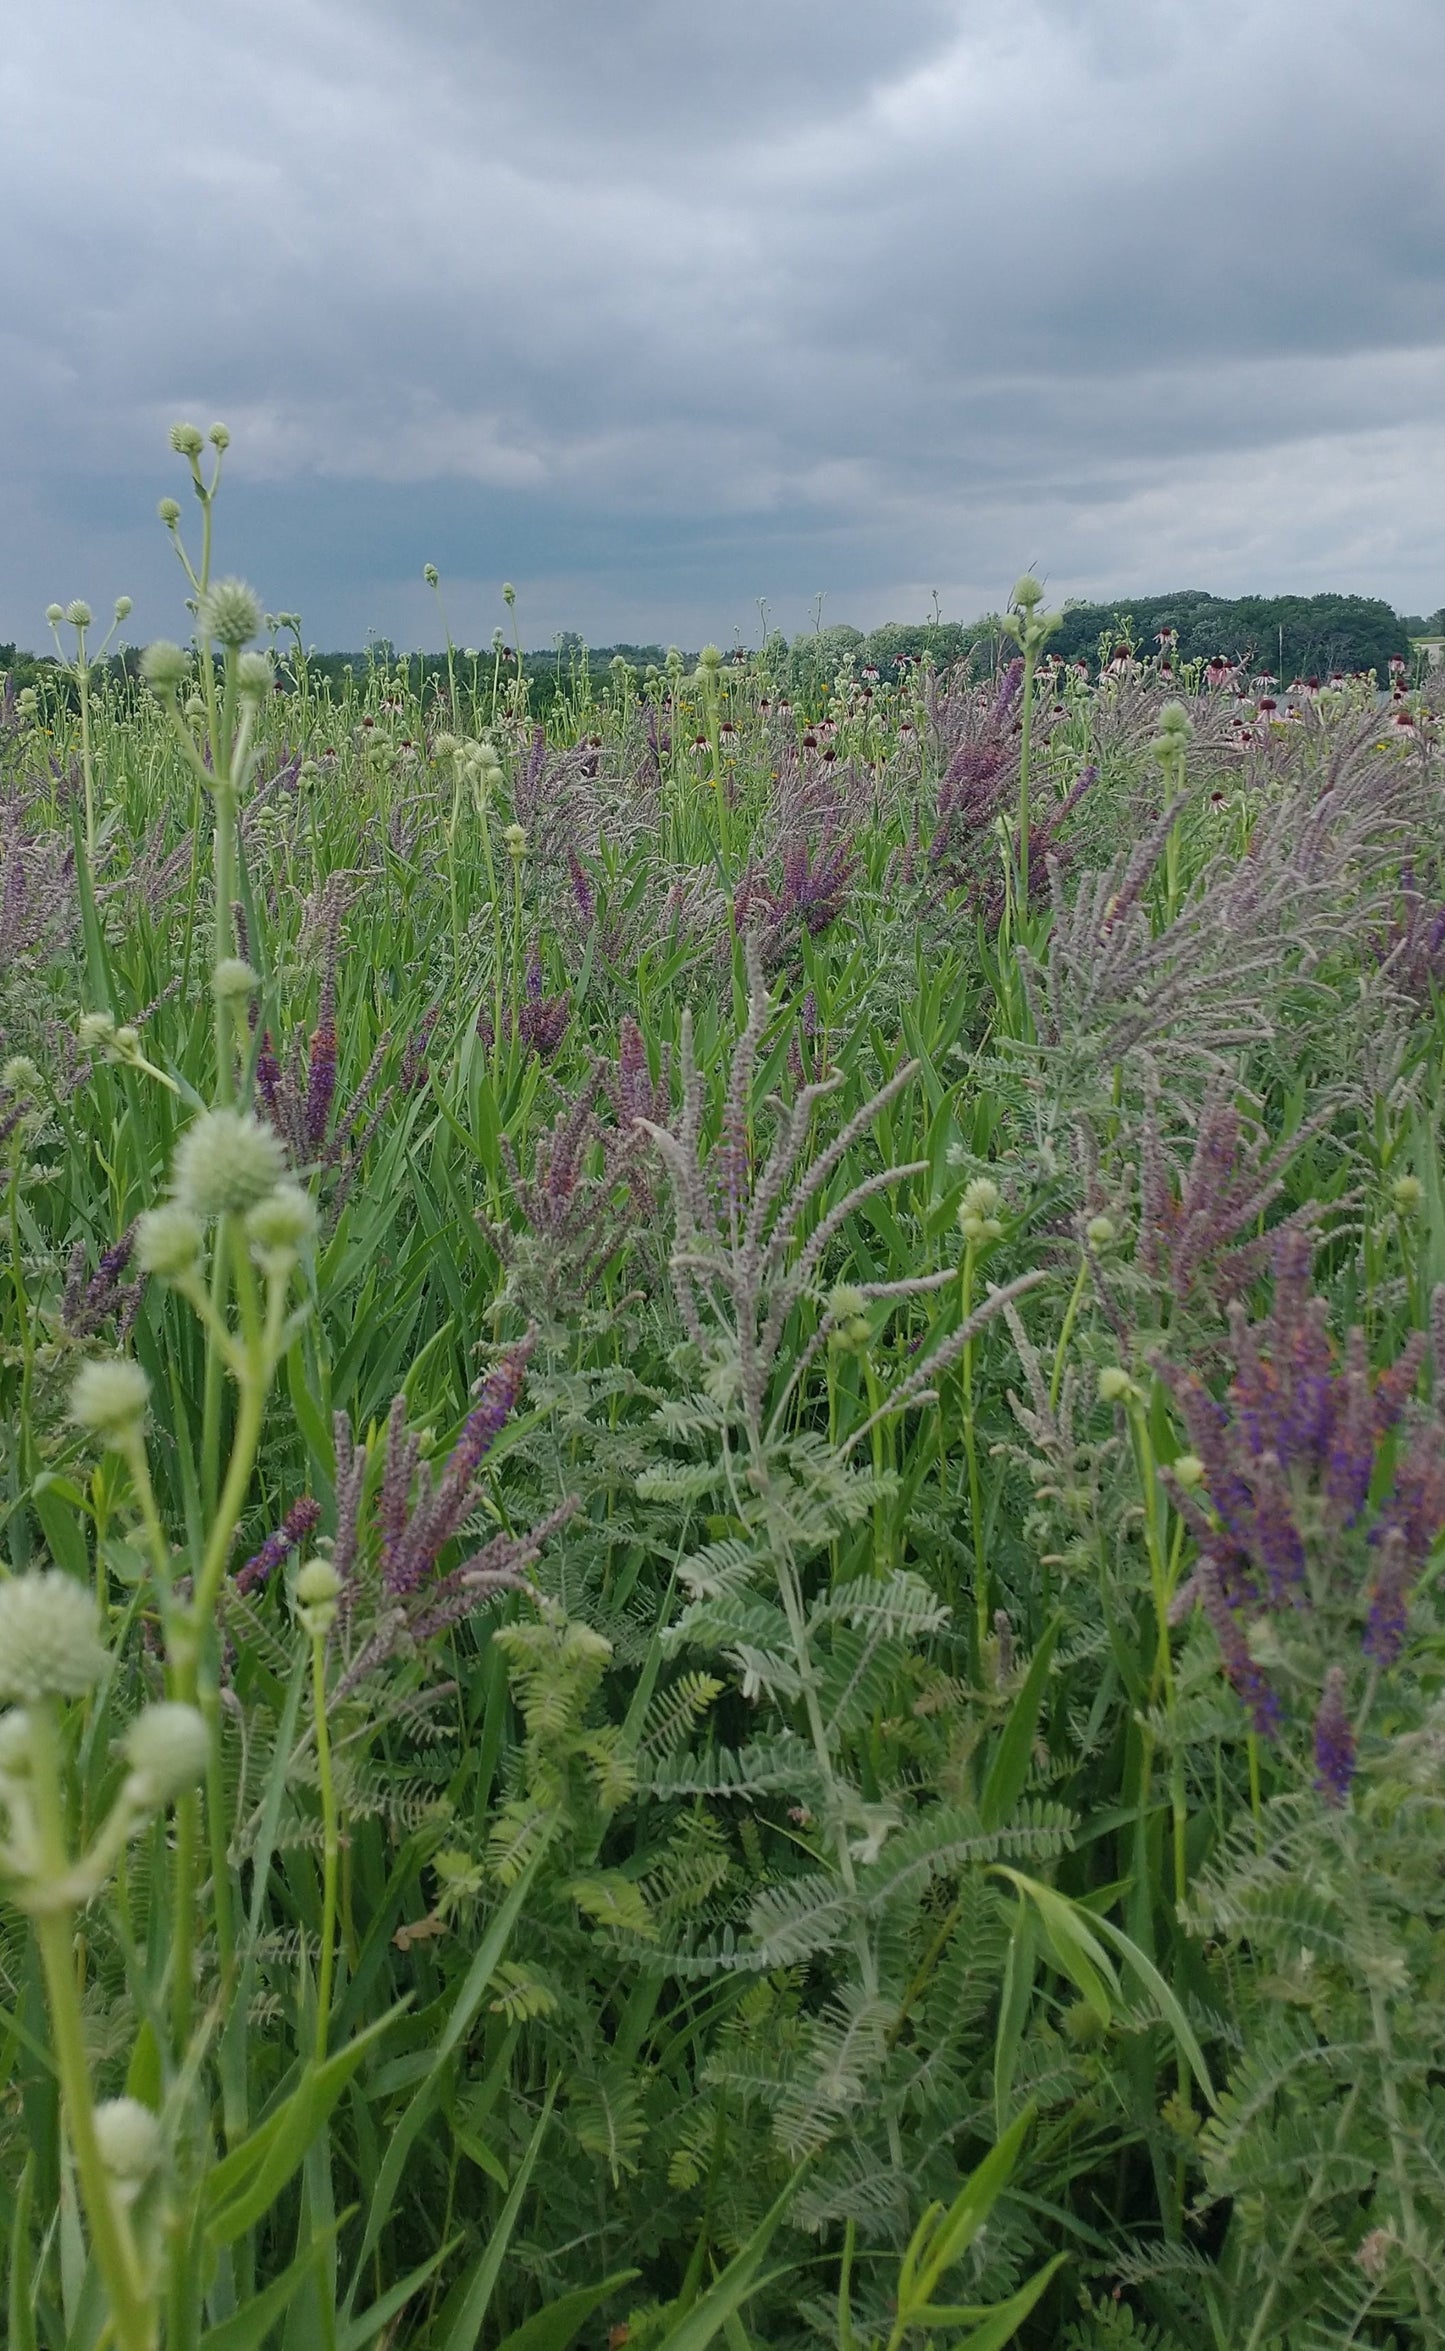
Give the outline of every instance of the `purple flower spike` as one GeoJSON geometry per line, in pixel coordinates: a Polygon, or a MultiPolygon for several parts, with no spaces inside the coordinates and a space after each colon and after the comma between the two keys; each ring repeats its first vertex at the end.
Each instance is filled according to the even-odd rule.
{"type": "Polygon", "coordinates": [[[1315,1786],[1328,1804],[1340,1810],[1347,1804],[1355,1769],[1355,1736],[1346,1705],[1344,1670],[1336,1665],[1328,1671],[1314,1729],[1315,1786]]]}

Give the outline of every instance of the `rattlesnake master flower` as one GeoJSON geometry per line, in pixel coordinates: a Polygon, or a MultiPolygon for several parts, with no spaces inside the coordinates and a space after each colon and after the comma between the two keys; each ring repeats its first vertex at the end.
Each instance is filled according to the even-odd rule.
{"type": "Polygon", "coordinates": [[[174,1279],[190,1271],[199,1258],[203,1241],[202,1226],[190,1211],[178,1205],[168,1205],[145,1213],[138,1219],[136,1235],[136,1261],[140,1270],[163,1279],[174,1279]]]}
{"type": "Polygon", "coordinates": [[[1424,1198],[1424,1188],[1420,1179],[1412,1174],[1405,1174],[1396,1179],[1391,1186],[1391,1199],[1394,1206],[1403,1214],[1412,1214],[1418,1211],[1424,1198]]]}
{"type": "Polygon", "coordinates": [[[1031,613],[1043,600],[1044,590],[1034,574],[1024,574],[1015,582],[1010,599],[1011,606],[1031,613]]]}
{"type": "Polygon", "coordinates": [[[178,501],[166,496],[158,502],[157,512],[160,519],[167,528],[174,528],[179,522],[181,511],[178,501]]]}
{"type": "Polygon", "coordinates": [[[282,1145],[274,1130],[245,1111],[223,1108],[204,1113],[187,1131],[176,1150],[172,1186],[179,1205],[201,1219],[229,1213],[243,1213],[257,1206],[283,1179],[285,1168],[282,1145]]]}
{"type": "Polygon", "coordinates": [[[329,1631],[336,1617],[344,1580],[330,1559],[318,1556],[311,1559],[301,1568],[296,1579],[295,1592],[298,1618],[304,1630],[313,1635],[323,1635],[329,1631]]]}
{"type": "Polygon", "coordinates": [[[160,2121],[152,2109],[133,2097],[123,2096],[98,2103],[93,2112],[93,2127],[102,2162],[114,2180],[136,2189],[159,2167],[165,2149],[160,2121]]]}
{"type": "Polygon", "coordinates": [[[124,1752],[134,1778],[143,1784],[134,1791],[139,1800],[158,1810],[200,1782],[208,1757],[208,1740],[205,1722],[198,1709],[182,1702],[163,1701],[146,1708],[134,1721],[125,1737],[124,1752]]]}
{"type": "Polygon", "coordinates": [[[158,694],[173,694],[188,681],[191,670],[190,657],[181,647],[167,640],[159,640],[147,647],[140,657],[140,669],[143,677],[158,694]]]}
{"type": "Polygon", "coordinates": [[[223,452],[230,446],[231,436],[228,426],[218,421],[211,426],[207,437],[211,445],[219,452],[223,452]]]}
{"type": "Polygon", "coordinates": [[[53,627],[59,624],[65,617],[64,608],[57,603],[52,603],[46,607],[45,617],[47,622],[53,627]]]}
{"type": "Polygon", "coordinates": [[[170,428],[169,441],[172,450],[189,458],[199,456],[204,446],[204,440],[199,428],[187,422],[178,422],[170,428]]]}
{"type": "Polygon", "coordinates": [[[11,1093],[17,1094],[35,1091],[42,1085],[42,1076],[37,1064],[29,1056],[17,1055],[7,1060],[0,1072],[0,1087],[11,1093]]]}
{"type": "Polygon", "coordinates": [[[117,624],[123,622],[130,614],[133,609],[133,601],[128,595],[122,595],[116,598],[114,605],[114,618],[117,624]]]}
{"type": "Polygon", "coordinates": [[[104,1672],[108,1659],[98,1635],[95,1602],[89,1589],[60,1569],[17,1575],[0,1585],[0,1700],[28,1706],[49,1697],[74,1698],[84,1695],[104,1672]]]}
{"type": "Polygon", "coordinates": [[[1122,1366],[1115,1365],[1102,1368],[1098,1375],[1097,1387],[1100,1401],[1110,1405],[1136,1400],[1140,1392],[1135,1382],[1122,1366]]]}
{"type": "Polygon", "coordinates": [[[65,619],[69,624],[79,629],[91,627],[93,620],[93,613],[91,607],[81,599],[75,599],[65,609],[65,619]]]}
{"type": "Polygon", "coordinates": [[[505,828],[503,835],[503,841],[509,855],[519,863],[527,855],[527,836],[524,828],[519,823],[514,823],[505,828]]]}
{"type": "Polygon", "coordinates": [[[79,1369],[70,1393],[70,1418],[79,1426],[100,1436],[109,1447],[125,1446],[135,1434],[143,1418],[151,1386],[143,1369],[131,1359],[89,1361],[79,1369]]]}
{"type": "Polygon", "coordinates": [[[423,566],[423,575],[425,583],[432,588],[438,587],[439,581],[439,573],[435,564],[429,562],[423,566]]]}
{"type": "Polygon", "coordinates": [[[215,583],[201,599],[197,615],[197,624],[200,634],[231,650],[239,650],[259,634],[263,619],[263,607],[254,590],[242,579],[230,577],[215,583]]]}
{"type": "Polygon", "coordinates": [[[1184,704],[1176,700],[1166,703],[1157,715],[1160,741],[1176,746],[1185,743],[1192,737],[1193,727],[1187,710],[1184,704]]]}
{"type": "Polygon", "coordinates": [[[1118,1234],[1113,1220],[1102,1213],[1090,1219],[1086,1228],[1086,1235],[1091,1245],[1096,1248],[1102,1248],[1113,1242],[1118,1234]]]}
{"type": "Polygon", "coordinates": [[[316,1209],[310,1195],[298,1184],[286,1181],[259,1202],[246,1216],[245,1233],[263,1271],[280,1273],[289,1270],[301,1245],[313,1234],[316,1223],[316,1209]]]}
{"type": "Polygon", "coordinates": [[[274,667],[268,653],[253,651],[242,654],[237,664],[237,684],[241,695],[258,700],[270,694],[275,681],[274,667]]]}
{"type": "Polygon", "coordinates": [[[218,1001],[231,1002],[248,998],[259,986],[259,976],[247,962],[240,958],[231,957],[224,959],[215,966],[212,976],[212,993],[218,1001]]]}

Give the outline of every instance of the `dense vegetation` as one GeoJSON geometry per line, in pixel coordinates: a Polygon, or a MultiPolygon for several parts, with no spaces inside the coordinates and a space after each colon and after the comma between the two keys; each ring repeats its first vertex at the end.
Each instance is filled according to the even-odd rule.
{"type": "Polygon", "coordinates": [[[527,678],[463,659],[324,676],[209,559],[215,458],[178,427],[206,527],[191,648],[151,647],[140,682],[103,673],[84,606],[59,617],[69,664],[7,688],[0,741],[3,1549],[0,1589],[0,2197],[12,2347],[663,2346],[1290,2351],[1445,2343],[1443,1636],[1436,1586],[1445,1501],[1439,735],[1426,701],[1356,683],[1260,709],[1237,674],[1179,697],[1156,658],[1043,678],[1061,636],[1022,581],[998,675],[918,660],[873,681],[847,651],[819,678],[783,649],[563,674],[539,725],[527,678]]]}

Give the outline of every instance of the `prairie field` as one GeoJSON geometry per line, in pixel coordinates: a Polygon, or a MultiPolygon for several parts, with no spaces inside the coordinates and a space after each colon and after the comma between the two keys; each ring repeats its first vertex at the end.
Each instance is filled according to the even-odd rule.
{"type": "Polygon", "coordinates": [[[570,672],[537,708],[518,646],[315,673],[301,630],[227,573],[219,449],[177,428],[176,642],[117,672],[87,607],[54,608],[56,659],[0,705],[0,2046],[0,2209],[11,2351],[903,2350],[1313,2351],[1445,2344],[1445,1621],[1445,1192],[1441,1162],[1445,757],[1429,679],[1274,680],[1117,631],[1065,662],[1036,582],[1018,582],[1002,657],[821,664],[807,642],[570,672]]]}

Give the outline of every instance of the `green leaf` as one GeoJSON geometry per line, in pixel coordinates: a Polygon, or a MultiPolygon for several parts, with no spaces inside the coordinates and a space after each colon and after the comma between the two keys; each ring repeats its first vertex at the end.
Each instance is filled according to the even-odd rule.
{"type": "Polygon", "coordinates": [[[1093,1930],[1094,1922],[1087,1923],[1080,1908],[1055,1889],[1001,1864],[995,1866],[996,1873],[1008,1878],[1037,1910],[1048,1945],[1060,1970],[1067,1975],[1105,2026],[1111,2022],[1120,1993],[1113,1966],[1093,1930]]]}
{"type": "Polygon", "coordinates": [[[1218,2101],[1202,2051],[1177,1997],[1153,1962],[1126,1933],[1108,1920],[1100,1918],[1093,1922],[1099,1933],[1106,1937],[1152,1995],[1163,2018],[1173,2032],[1205,2100],[1213,2112],[1218,2110],[1218,2101]]]}
{"type": "Polygon", "coordinates": [[[295,2089],[281,2107],[214,2168],[205,2183],[206,2237],[215,2249],[232,2243],[264,2216],[303,2160],[368,2050],[402,2011],[394,2007],[323,2064],[308,2063],[295,2089]]]}
{"type": "Polygon", "coordinates": [[[796,2189],[800,2173],[792,2179],[744,2246],[704,2294],[657,2343],[657,2351],[705,2351],[731,2316],[738,2311],[751,2294],[791,2273],[784,2268],[761,2280],[756,2276],[766,2250],[796,2189]]]}
{"type": "Polygon", "coordinates": [[[258,2351],[273,2327],[278,2323],[292,2300],[324,2258],[330,2233],[310,2243],[278,2279],[229,2319],[208,2329],[201,2338],[199,2351],[258,2351]]]}
{"type": "Polygon", "coordinates": [[[994,2096],[996,2129],[1003,2131],[1012,2101],[1013,2080],[1032,1995],[1037,1961],[1037,1932],[1033,1910],[1020,1898],[1006,1962],[994,2052],[994,2096]]]}
{"type": "Polygon", "coordinates": [[[438,2351],[474,2351],[546,2130],[549,2126],[556,2093],[555,2086],[550,2090],[497,2222],[476,2261],[445,2306],[437,2328],[438,2351]],[[441,2332],[450,2313],[450,2324],[441,2332]]]}
{"type": "Polygon", "coordinates": [[[978,1808],[984,1828],[994,1829],[1006,1818],[1024,1789],[1030,1768],[1037,1723],[1052,1664],[1053,1655],[1062,1619],[1056,1615],[1045,1631],[1031,1659],[1027,1675],[1015,1699],[985,1780],[978,1808]]]}
{"type": "Polygon", "coordinates": [[[420,2289],[441,2264],[455,2251],[460,2239],[453,2239],[438,2248],[428,2259],[391,2287],[373,2304],[343,2327],[338,2337],[336,2351],[364,2351],[364,2346],[374,2338],[420,2289]]]}
{"type": "MultiPolygon", "coordinates": [[[[996,2306],[967,2336],[962,2337],[951,2347],[951,2351],[1000,2351],[1000,2347],[1009,2342],[1022,2322],[1031,2312],[1067,2256],[1062,2254],[1054,2257],[1046,2266],[1005,2302],[996,2306]]],[[[937,2323],[951,2323],[947,2315],[941,2312],[937,2316],[937,2323]]],[[[930,2316],[921,2323],[936,2323],[930,2316]]]]}
{"type": "MultiPolygon", "coordinates": [[[[497,2351],[567,2351],[580,2328],[607,2297],[635,2279],[641,2273],[628,2269],[616,2273],[596,2285],[576,2289],[536,2314],[507,2336],[497,2351]]],[[[341,2351],[350,2351],[350,2347],[344,2344],[341,2351]]]]}
{"type": "Polygon", "coordinates": [[[10,2257],[7,2303],[8,2326],[6,2339],[11,2351],[36,2351],[29,2229],[29,2219],[33,2182],[34,2159],[32,2155],[27,2157],[17,2188],[10,2237],[10,2257]]]}
{"type": "Polygon", "coordinates": [[[1014,2120],[972,2172],[947,2210],[936,2204],[929,2207],[919,2221],[900,2263],[898,2302],[900,2320],[906,2322],[928,2304],[941,2277],[966,2252],[1010,2178],[1035,2112],[1029,2105],[1014,2120]]]}

